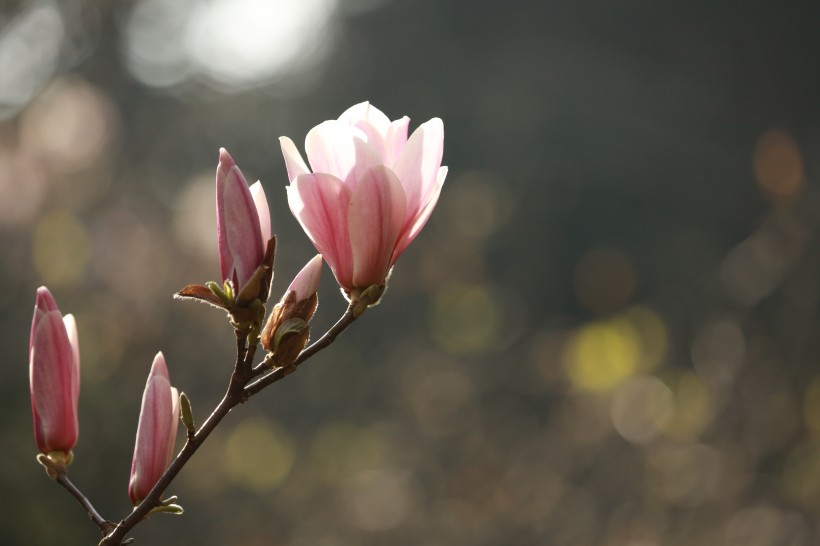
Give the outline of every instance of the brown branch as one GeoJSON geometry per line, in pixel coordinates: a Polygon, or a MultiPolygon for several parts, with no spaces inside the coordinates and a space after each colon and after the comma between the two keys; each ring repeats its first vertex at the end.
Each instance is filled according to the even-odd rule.
{"type": "Polygon", "coordinates": [[[105,536],[98,546],[120,546],[128,532],[148,515],[152,509],[160,504],[160,497],[187,462],[231,409],[271,384],[286,376],[300,364],[329,345],[357,318],[351,305],[333,327],[328,330],[320,339],[301,352],[293,364],[284,368],[279,368],[252,383],[249,383],[263,371],[270,361],[270,356],[266,357],[256,368],[252,367],[252,362],[255,352],[255,347],[247,348],[246,343],[247,332],[243,335],[237,331],[237,354],[234,371],[227,390],[223,398],[208,418],[194,435],[189,437],[187,442],[143,501],[125,518],[116,524],[105,522],[111,527],[101,528],[105,536]]]}
{"type": "Polygon", "coordinates": [[[189,437],[184,446],[149,493],[133,511],[116,525],[112,532],[108,533],[101,542],[99,546],[120,546],[127,533],[136,525],[145,518],[152,509],[160,504],[160,498],[163,492],[219,423],[230,411],[236,405],[244,401],[243,388],[250,379],[252,371],[246,360],[246,333],[237,332],[237,355],[234,370],[226,394],[208,418],[194,435],[189,437]]]}
{"type": "Polygon", "coordinates": [[[246,343],[248,331],[239,329],[235,330],[236,340],[236,357],[234,375],[245,373],[247,368],[249,367],[246,356],[247,352],[247,343],[246,343]]]}
{"type": "MultiPolygon", "coordinates": [[[[247,398],[251,397],[266,387],[282,379],[291,373],[302,363],[331,344],[345,329],[353,323],[357,317],[354,311],[354,307],[352,304],[337,322],[319,339],[301,352],[294,362],[287,366],[277,368],[245,387],[244,392],[247,398]]],[[[254,370],[262,369],[271,363],[269,354],[254,370]]]]}
{"type": "Polygon", "coordinates": [[[115,524],[104,519],[96,510],[88,499],[69,479],[66,472],[64,471],[58,471],[55,479],[61,485],[79,502],[86,511],[90,519],[100,530],[104,535],[110,532],[115,528],[115,524]]]}
{"type": "MultiPolygon", "coordinates": [[[[213,412],[194,435],[193,439],[189,439],[171,464],[143,501],[124,519],[120,521],[110,533],[105,536],[99,546],[120,546],[123,539],[130,530],[147,516],[150,511],[160,503],[160,497],[163,492],[205,440],[232,408],[241,402],[241,386],[238,390],[230,388],[213,412]]],[[[232,378],[231,387],[235,383],[232,378]]]]}

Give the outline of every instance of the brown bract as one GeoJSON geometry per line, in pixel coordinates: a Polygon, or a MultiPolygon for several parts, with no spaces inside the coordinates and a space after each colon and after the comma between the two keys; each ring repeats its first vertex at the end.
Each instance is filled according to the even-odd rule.
{"type": "Polygon", "coordinates": [[[296,301],[295,292],[289,290],[274,308],[262,332],[261,339],[262,345],[268,352],[273,354],[273,364],[278,367],[290,365],[298,356],[309,340],[309,328],[308,323],[312,317],[318,305],[318,297],[316,293],[304,300],[296,301]]]}

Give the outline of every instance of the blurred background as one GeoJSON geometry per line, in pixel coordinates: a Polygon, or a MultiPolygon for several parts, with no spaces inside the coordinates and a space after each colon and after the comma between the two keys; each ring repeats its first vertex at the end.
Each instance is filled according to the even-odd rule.
{"type": "MultiPolygon", "coordinates": [[[[281,546],[411,545],[808,546],[820,543],[820,190],[820,50],[817,46],[820,3],[706,3],[420,0],[228,0],[4,1],[0,10],[0,390],[2,444],[0,544],[96,544],[100,535],[75,501],[36,465],[27,387],[26,351],[35,289],[48,284],[63,311],[78,318],[82,360],[80,438],[70,475],[108,519],[120,519],[130,511],[127,486],[140,400],[153,355],[164,350],[174,384],[189,395],[200,423],[221,396],[232,365],[233,337],[221,311],[170,298],[182,286],[218,278],[213,187],[219,146],[228,148],[250,181],[263,181],[279,240],[273,300],[315,251],[288,210],[278,136],[289,135],[300,147],[309,128],[366,99],[395,119],[408,114],[412,128],[436,115],[444,119],[448,180],[429,225],[398,262],[386,297],[330,349],[229,416],[169,489],[188,511],[181,517],[158,515],[134,532],[138,544],[281,546]]],[[[325,331],[346,307],[326,267],[313,332],[325,331]]]]}

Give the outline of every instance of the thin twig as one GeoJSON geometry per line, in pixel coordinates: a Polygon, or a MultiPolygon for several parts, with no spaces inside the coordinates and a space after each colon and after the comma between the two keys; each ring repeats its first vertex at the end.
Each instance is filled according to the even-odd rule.
{"type": "Polygon", "coordinates": [[[114,530],[115,524],[104,519],[96,510],[88,499],[69,479],[65,471],[57,472],[56,481],[62,486],[83,506],[92,522],[97,526],[104,535],[114,530]]]}
{"type": "Polygon", "coordinates": [[[236,340],[236,358],[234,375],[246,373],[246,368],[249,368],[246,357],[247,351],[247,343],[246,343],[248,331],[246,330],[240,330],[235,330],[236,340]]]}

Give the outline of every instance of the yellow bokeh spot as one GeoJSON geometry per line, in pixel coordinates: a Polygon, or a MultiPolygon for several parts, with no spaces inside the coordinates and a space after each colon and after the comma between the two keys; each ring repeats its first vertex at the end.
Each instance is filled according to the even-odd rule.
{"type": "Polygon", "coordinates": [[[285,431],[278,426],[262,419],[245,421],[232,431],[224,447],[226,466],[229,476],[235,483],[252,490],[263,491],[279,486],[291,471],[295,455],[295,449],[292,441],[285,431]]]}
{"type": "Polygon", "coordinates": [[[641,342],[638,332],[628,320],[616,319],[609,321],[592,323],[584,326],[575,333],[565,348],[563,362],[569,378],[576,387],[591,391],[609,391],[637,371],[641,352],[641,342]]]}
{"type": "Polygon", "coordinates": [[[84,273],[91,255],[90,243],[86,231],[77,219],[69,213],[64,211],[58,211],[50,214],[42,219],[35,228],[33,239],[33,255],[34,265],[45,284],[53,287],[70,284],[79,280],[84,273]]]}
{"type": "Polygon", "coordinates": [[[432,335],[441,347],[452,353],[459,354],[475,354],[487,349],[495,342],[501,318],[501,311],[497,303],[485,288],[476,285],[454,284],[445,287],[436,295],[430,321],[432,335]]]}
{"type": "Polygon", "coordinates": [[[363,471],[378,467],[382,461],[384,447],[379,437],[367,429],[344,423],[332,423],[322,428],[315,437],[310,448],[310,457],[312,469],[319,479],[330,485],[336,485],[346,480],[351,479],[363,471]]]}
{"type": "Polygon", "coordinates": [[[686,372],[671,383],[676,402],[676,410],[671,420],[666,424],[665,431],[668,436],[679,439],[686,440],[696,439],[711,421],[713,417],[713,404],[712,397],[707,387],[699,377],[690,372],[686,372]]]}
{"type": "Polygon", "coordinates": [[[804,418],[807,426],[814,435],[820,436],[820,376],[816,376],[812,381],[806,391],[804,403],[804,418]]]}

